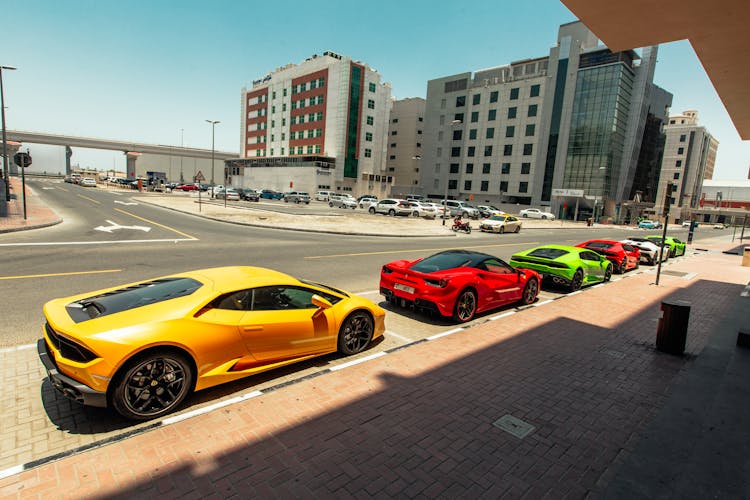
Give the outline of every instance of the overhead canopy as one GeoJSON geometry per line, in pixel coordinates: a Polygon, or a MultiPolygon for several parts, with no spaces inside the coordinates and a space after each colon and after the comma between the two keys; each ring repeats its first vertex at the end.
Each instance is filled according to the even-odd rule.
{"type": "Polygon", "coordinates": [[[580,0],[560,0],[575,15],[613,51],[619,51],[685,39],[689,40],[743,140],[750,140],[750,28],[750,0],[725,0],[707,3],[703,0],[610,0],[602,1],[580,0]]]}

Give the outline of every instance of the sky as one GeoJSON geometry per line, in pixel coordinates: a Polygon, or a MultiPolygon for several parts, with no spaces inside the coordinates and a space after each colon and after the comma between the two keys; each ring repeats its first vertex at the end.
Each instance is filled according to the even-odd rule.
{"type": "MultiPolygon", "coordinates": [[[[0,0],[0,11],[13,16],[0,27],[0,65],[16,67],[15,71],[3,71],[7,129],[210,149],[212,130],[207,120],[220,120],[215,129],[215,147],[219,151],[240,152],[241,89],[286,63],[301,63],[308,57],[329,50],[369,64],[390,84],[394,98],[425,97],[428,79],[497,66],[523,59],[546,56],[556,41],[559,25],[577,20],[559,0],[440,2],[422,0],[363,2],[337,0],[268,2],[233,0],[194,1],[190,0],[0,0]]],[[[714,180],[746,180],[750,163],[750,141],[742,141],[688,41],[660,45],[654,82],[673,94],[672,115],[692,108],[699,111],[699,121],[719,142],[714,180]]],[[[74,148],[73,164],[89,168],[126,170],[123,153],[74,148]]],[[[35,169],[64,170],[64,154],[60,148],[30,144],[35,169]]]]}

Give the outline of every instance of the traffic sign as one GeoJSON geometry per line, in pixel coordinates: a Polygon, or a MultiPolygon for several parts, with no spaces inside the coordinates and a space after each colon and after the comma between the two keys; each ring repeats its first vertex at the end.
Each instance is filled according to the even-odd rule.
{"type": "Polygon", "coordinates": [[[194,178],[196,182],[200,182],[205,180],[205,178],[201,171],[198,171],[195,176],[194,178]]]}
{"type": "Polygon", "coordinates": [[[14,156],[14,160],[17,165],[23,168],[28,166],[32,164],[32,159],[29,153],[21,152],[17,152],[14,156]]]}

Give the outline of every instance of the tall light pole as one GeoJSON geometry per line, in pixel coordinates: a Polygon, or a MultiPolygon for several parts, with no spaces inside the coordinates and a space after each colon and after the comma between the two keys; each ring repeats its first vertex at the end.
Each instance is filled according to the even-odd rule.
{"type": "Polygon", "coordinates": [[[5,184],[5,199],[7,203],[10,199],[9,176],[6,130],[5,114],[4,97],[2,81],[2,70],[16,70],[16,67],[4,66],[0,66],[0,113],[2,117],[2,127],[3,161],[3,173],[5,184]]]}
{"type": "Polygon", "coordinates": [[[212,190],[211,195],[214,195],[213,191],[214,181],[214,166],[215,144],[214,140],[215,138],[215,125],[221,122],[220,121],[206,120],[206,122],[212,124],[212,145],[211,168],[211,186],[212,190]]]}
{"type": "MultiPolygon", "coordinates": [[[[180,155],[180,183],[182,184],[184,183],[183,168],[183,153],[181,150],[180,155]]],[[[180,129],[181,134],[181,138],[180,143],[182,149],[184,146],[184,129],[180,129]]]]}

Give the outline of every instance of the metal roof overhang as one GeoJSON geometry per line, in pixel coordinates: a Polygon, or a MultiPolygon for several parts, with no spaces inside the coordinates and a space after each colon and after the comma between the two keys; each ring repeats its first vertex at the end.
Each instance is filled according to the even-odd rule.
{"type": "Polygon", "coordinates": [[[750,24],[750,0],[725,0],[709,3],[699,0],[612,0],[602,1],[580,0],[560,0],[575,15],[613,51],[619,51],[687,39],[691,44],[743,140],[750,140],[750,38],[748,31],[750,24]]]}

